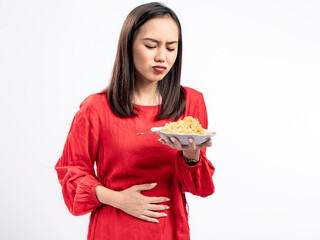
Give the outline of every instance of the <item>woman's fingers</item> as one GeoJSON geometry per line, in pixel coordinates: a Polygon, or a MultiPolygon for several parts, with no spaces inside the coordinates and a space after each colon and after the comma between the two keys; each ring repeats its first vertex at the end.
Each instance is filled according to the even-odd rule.
{"type": "Polygon", "coordinates": [[[161,212],[147,211],[146,211],[144,215],[148,217],[157,218],[165,217],[168,215],[165,213],[161,212]]]}
{"type": "Polygon", "coordinates": [[[167,215],[167,214],[162,212],[162,213],[151,211],[147,211],[142,215],[138,216],[138,218],[139,218],[146,221],[151,222],[158,223],[160,222],[156,219],[159,218],[166,217],[167,215]]]}
{"type": "Polygon", "coordinates": [[[160,138],[159,140],[162,144],[167,145],[172,148],[174,149],[181,150],[183,149],[183,147],[177,138],[173,137],[171,138],[160,138]]]}
{"type": "Polygon", "coordinates": [[[183,148],[182,144],[180,142],[177,138],[173,137],[170,138],[172,139],[170,139],[174,147],[175,148],[179,150],[182,150],[183,148]]]}
{"type": "Polygon", "coordinates": [[[205,142],[200,145],[199,144],[199,148],[210,147],[212,146],[212,141],[210,137],[209,139],[205,141],[205,142]]]}
{"type": "Polygon", "coordinates": [[[131,188],[134,188],[134,190],[139,191],[139,192],[153,189],[157,184],[158,183],[153,183],[149,184],[143,184],[139,185],[135,185],[131,188]]]}
{"type": "Polygon", "coordinates": [[[144,215],[140,215],[142,216],[137,217],[145,221],[156,223],[160,223],[159,222],[156,218],[152,218],[144,215]]]}
{"type": "Polygon", "coordinates": [[[191,137],[188,141],[188,145],[182,145],[178,139],[174,137],[170,137],[172,138],[160,138],[158,139],[162,144],[167,145],[172,148],[180,151],[183,150],[190,151],[194,151],[203,148],[212,146],[212,142],[210,137],[207,141],[199,145],[195,145],[194,139],[192,138],[191,137]]]}
{"type": "Polygon", "coordinates": [[[196,145],[194,140],[193,138],[189,138],[188,141],[188,145],[182,145],[178,139],[174,137],[169,138],[160,138],[159,141],[165,145],[167,145],[173,149],[175,149],[179,151],[182,151],[184,156],[194,159],[199,159],[200,149],[207,147],[211,147],[212,146],[212,142],[210,137],[207,141],[199,145],[196,145]]]}
{"type": "Polygon", "coordinates": [[[170,201],[170,199],[165,197],[147,197],[149,203],[161,203],[165,202],[170,201]]]}
{"type": "Polygon", "coordinates": [[[149,204],[148,209],[154,211],[161,211],[169,209],[170,207],[166,205],[151,204],[149,204]]]}
{"type": "Polygon", "coordinates": [[[160,138],[159,141],[164,144],[167,145],[172,148],[176,148],[174,142],[174,138],[170,138],[172,139],[165,137],[167,138],[160,138]]]}
{"type": "Polygon", "coordinates": [[[197,146],[196,146],[193,138],[189,138],[188,141],[189,142],[188,146],[186,150],[191,150],[192,151],[197,149],[197,146]]]}

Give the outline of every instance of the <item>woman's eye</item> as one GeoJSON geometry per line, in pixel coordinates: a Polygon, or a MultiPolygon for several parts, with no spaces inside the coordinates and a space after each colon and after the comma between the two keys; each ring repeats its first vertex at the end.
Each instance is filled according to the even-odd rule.
{"type": "Polygon", "coordinates": [[[155,48],[155,46],[151,46],[145,45],[147,48],[151,49],[155,48]]]}
{"type": "Polygon", "coordinates": [[[174,51],[176,49],[167,48],[168,51],[174,51]]]}

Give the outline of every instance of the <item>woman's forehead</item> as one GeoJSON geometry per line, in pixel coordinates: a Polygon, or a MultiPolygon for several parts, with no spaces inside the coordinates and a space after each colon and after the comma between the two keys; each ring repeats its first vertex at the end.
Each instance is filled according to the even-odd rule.
{"type": "Polygon", "coordinates": [[[146,38],[150,38],[155,39],[159,41],[163,40],[170,41],[178,41],[179,35],[179,30],[178,26],[174,20],[170,17],[163,17],[159,18],[154,18],[146,22],[145,24],[141,26],[137,35],[137,37],[142,39],[146,38]]]}

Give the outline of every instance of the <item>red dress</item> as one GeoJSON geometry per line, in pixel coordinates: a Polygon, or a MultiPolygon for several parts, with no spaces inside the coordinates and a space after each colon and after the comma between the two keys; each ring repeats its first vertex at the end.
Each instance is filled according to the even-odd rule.
{"type": "MultiPolygon", "coordinates": [[[[92,94],[84,100],[75,116],[68,134],[62,155],[55,166],[65,202],[70,212],[74,215],[81,215],[91,212],[88,234],[88,239],[93,240],[183,240],[190,239],[185,193],[187,192],[204,197],[210,195],[215,191],[212,179],[214,168],[206,156],[205,149],[201,150],[200,160],[194,167],[186,164],[180,152],[160,143],[158,134],[153,134],[137,136],[136,133],[148,131],[155,126],[159,127],[172,120],[169,119],[154,121],[159,106],[146,106],[136,105],[139,111],[137,116],[132,118],[120,118],[112,113],[105,94],[92,94]],[[159,223],[152,223],[141,220],[113,207],[100,203],[95,196],[95,186],[102,185],[116,191],[122,190],[138,184],[158,183],[152,190],[140,192],[145,196],[168,197],[171,201],[163,203],[169,205],[170,209],[162,211],[167,213],[166,217],[158,218],[159,223]],[[93,165],[96,164],[96,173],[93,165]]],[[[191,116],[198,118],[203,127],[207,128],[207,114],[203,96],[200,92],[186,87],[186,111],[180,118],[191,116]]]]}

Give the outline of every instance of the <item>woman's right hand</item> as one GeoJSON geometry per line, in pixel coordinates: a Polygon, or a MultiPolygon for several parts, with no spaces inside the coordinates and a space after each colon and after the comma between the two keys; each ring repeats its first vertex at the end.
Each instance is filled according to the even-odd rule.
{"type": "Polygon", "coordinates": [[[167,216],[167,214],[163,212],[157,212],[165,210],[170,208],[166,205],[158,205],[158,203],[162,203],[171,200],[165,197],[148,197],[141,194],[141,191],[152,190],[156,185],[154,182],[153,184],[149,184],[135,185],[127,189],[117,192],[118,196],[117,206],[116,207],[129,214],[135,217],[149,222],[153,222],[157,223],[160,222],[156,219],[158,218],[167,216]]]}
{"type": "Polygon", "coordinates": [[[168,216],[163,212],[159,212],[170,208],[166,205],[160,205],[158,204],[169,201],[170,199],[163,197],[148,197],[141,194],[142,191],[151,190],[157,185],[155,183],[149,184],[135,185],[127,189],[120,191],[115,191],[100,185],[95,188],[95,193],[98,199],[101,203],[109,205],[119,209],[137,218],[150,222],[158,223],[157,218],[168,216]]]}

